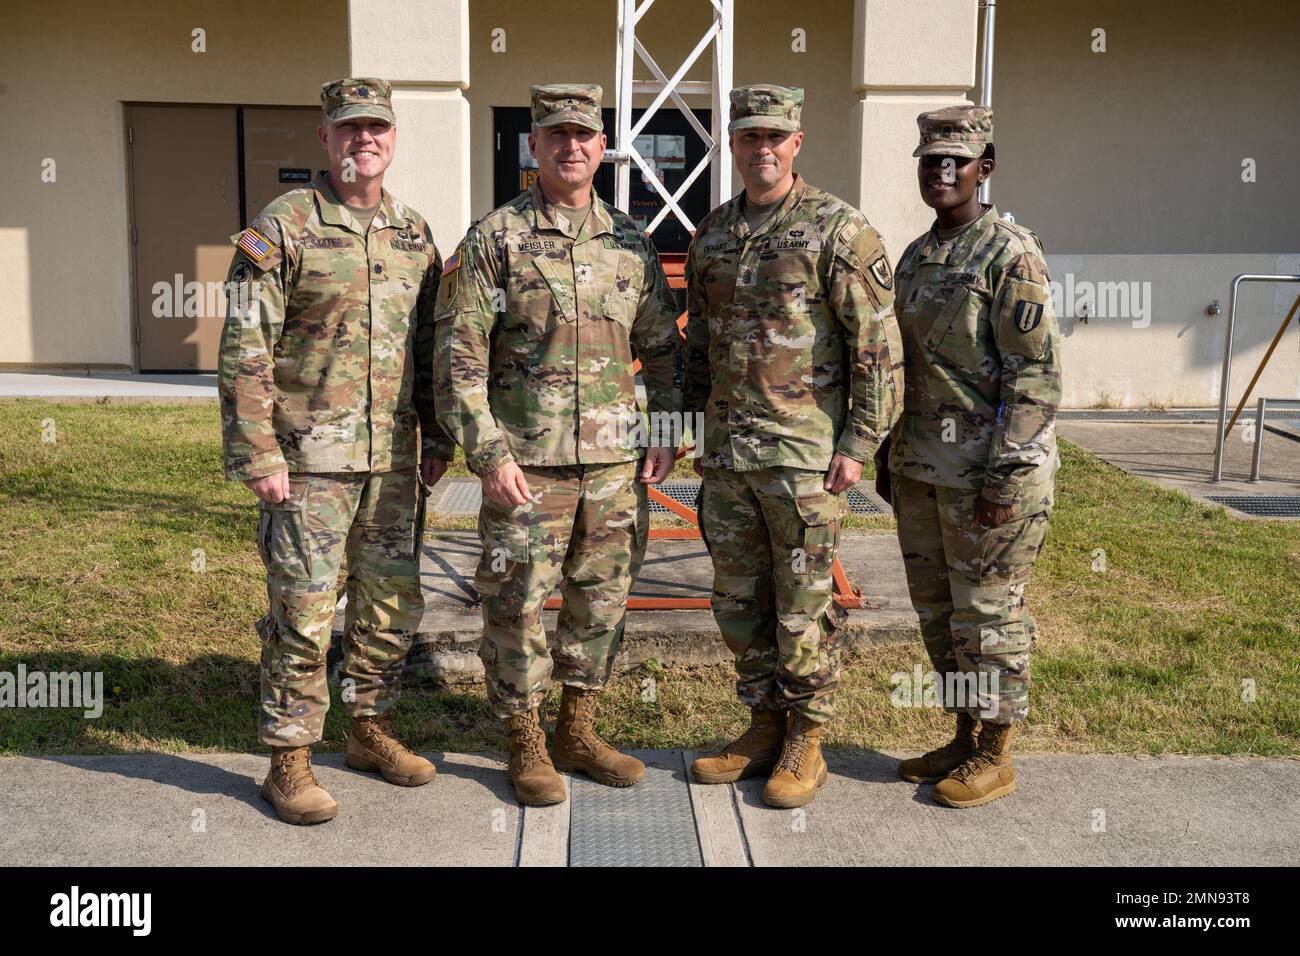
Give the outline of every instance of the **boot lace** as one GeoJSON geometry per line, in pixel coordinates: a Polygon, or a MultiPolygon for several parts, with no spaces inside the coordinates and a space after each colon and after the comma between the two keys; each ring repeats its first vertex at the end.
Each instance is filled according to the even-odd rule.
{"type": "Polygon", "coordinates": [[[575,709],[570,731],[573,737],[582,741],[596,756],[612,749],[595,731],[594,722],[596,707],[596,693],[589,692],[577,695],[575,709]]]}
{"type": "Polygon", "coordinates": [[[289,752],[280,757],[279,764],[280,775],[285,787],[291,795],[310,788],[319,786],[310,766],[310,755],[306,748],[300,748],[289,752]]]}
{"type": "Polygon", "coordinates": [[[778,769],[788,770],[797,777],[802,777],[803,763],[811,748],[812,741],[804,735],[790,735],[786,740],[783,754],[778,769]]]}
{"type": "Polygon", "coordinates": [[[760,749],[763,740],[768,731],[756,724],[753,723],[736,739],[726,745],[720,753],[725,756],[730,755],[746,756],[752,750],[760,749]]]}
{"type": "Polygon", "coordinates": [[[365,723],[364,738],[367,744],[392,762],[407,753],[407,748],[397,739],[391,718],[385,714],[370,719],[365,723]]]}
{"type": "Polygon", "coordinates": [[[519,757],[525,766],[538,762],[550,763],[545,744],[545,737],[537,721],[528,716],[517,719],[510,729],[510,738],[518,750],[519,757]]]}

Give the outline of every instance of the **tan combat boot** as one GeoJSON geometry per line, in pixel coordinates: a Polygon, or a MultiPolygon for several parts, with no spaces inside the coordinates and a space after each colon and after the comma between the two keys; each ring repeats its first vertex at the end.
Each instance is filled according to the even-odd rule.
{"type": "Polygon", "coordinates": [[[981,728],[975,753],[935,786],[934,796],[936,801],[951,807],[963,808],[979,806],[1009,794],[1015,790],[1015,774],[1011,755],[1010,742],[1015,726],[983,723],[981,728]]]}
{"type": "Polygon", "coordinates": [[[771,806],[783,808],[800,807],[815,800],[817,790],[827,779],[827,767],[820,749],[820,738],[823,727],[797,712],[791,712],[789,729],[785,738],[779,763],[766,784],[763,795],[764,802],[771,806]]]}
{"type": "Polygon", "coordinates": [[[578,688],[564,685],[560,714],[552,741],[552,755],[557,769],[568,772],[580,770],[600,783],[620,787],[630,786],[645,778],[645,765],[635,758],[621,753],[607,744],[594,731],[594,720],[599,690],[578,688]]]}
{"type": "Polygon", "coordinates": [[[397,739],[389,715],[353,717],[347,740],[345,762],[348,767],[363,771],[379,771],[386,780],[397,785],[412,787],[427,784],[436,776],[436,769],[430,761],[412,752],[397,739]]]}
{"type": "Polygon", "coordinates": [[[544,806],[563,802],[567,796],[564,780],[556,771],[546,751],[545,735],[536,708],[525,713],[513,716],[507,721],[510,749],[508,773],[520,802],[528,806],[544,806]]]}
{"type": "Polygon", "coordinates": [[[898,766],[898,772],[903,779],[911,782],[924,784],[937,783],[959,766],[974,753],[980,722],[963,711],[956,714],[956,733],[953,739],[941,747],[914,758],[901,761],[898,766]]]}
{"type": "Polygon", "coordinates": [[[270,771],[262,786],[262,794],[275,808],[280,819],[288,823],[299,825],[321,823],[333,819],[337,812],[337,804],[316,780],[310,766],[310,747],[273,747],[270,771]]]}
{"type": "Polygon", "coordinates": [[[750,726],[737,739],[725,745],[718,755],[697,758],[691,765],[692,776],[698,783],[711,784],[729,783],[752,776],[770,773],[780,756],[785,735],[786,715],[782,712],[752,708],[750,726]]]}

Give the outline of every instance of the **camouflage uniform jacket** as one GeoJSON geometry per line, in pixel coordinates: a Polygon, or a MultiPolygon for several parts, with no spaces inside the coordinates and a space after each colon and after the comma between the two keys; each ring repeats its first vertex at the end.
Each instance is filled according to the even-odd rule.
{"type": "Polygon", "coordinates": [[[535,186],[474,224],[446,265],[437,305],[437,416],[445,428],[464,449],[468,467],[480,475],[512,460],[522,465],[551,466],[629,461],[639,457],[636,423],[639,419],[633,361],[639,357],[651,415],[680,412],[676,389],[680,357],[679,310],[649,238],[630,217],[604,204],[593,192],[590,213],[580,232],[535,186]]]}
{"type": "Polygon", "coordinates": [[[941,243],[933,230],[911,243],[898,263],[898,316],[905,344],[906,388],[903,417],[890,448],[890,468],[917,480],[946,487],[980,489],[983,496],[999,504],[1014,504],[1051,482],[1059,465],[1054,423],[1061,396],[1060,339],[1048,289],[1049,278],[1039,239],[1029,230],[1001,219],[991,206],[951,242],[941,243]]]}
{"type": "Polygon", "coordinates": [[[861,462],[871,458],[899,416],[903,392],[901,339],[893,311],[893,280],[880,236],[854,207],[797,179],[790,194],[758,233],[751,234],[744,215],[744,192],[703,219],[692,241],[686,267],[688,309],[685,412],[704,415],[703,465],[742,471],[781,466],[824,471],[837,451],[861,462]]]}
{"type": "Polygon", "coordinates": [[[436,426],[432,389],[433,308],[442,264],[425,220],[386,192],[366,234],[322,174],[308,187],[292,190],[270,203],[245,231],[231,237],[237,248],[228,279],[230,304],[221,342],[219,381],[226,477],[241,480],[282,472],[355,472],[399,470],[417,465],[418,430],[422,429],[424,456],[450,458],[455,446],[436,426]]]}

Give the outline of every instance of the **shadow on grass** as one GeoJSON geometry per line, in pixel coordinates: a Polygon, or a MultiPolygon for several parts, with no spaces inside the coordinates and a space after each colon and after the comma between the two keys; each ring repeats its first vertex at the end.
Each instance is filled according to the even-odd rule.
{"type": "MultiPolygon", "coordinates": [[[[0,753],[32,755],[75,754],[122,754],[165,751],[268,752],[257,733],[260,674],[257,660],[224,654],[202,655],[180,664],[160,659],[51,652],[27,655],[0,654],[0,673],[33,675],[76,672],[91,675],[78,706],[0,707],[0,753]],[[86,711],[96,709],[84,694],[92,692],[96,675],[102,675],[102,714],[87,718],[86,711]]],[[[476,751],[505,749],[505,731],[482,695],[423,683],[407,683],[392,715],[403,741],[418,751],[476,751]]],[[[336,681],[331,681],[331,700],[322,739],[315,749],[321,752],[343,750],[349,723],[336,681]]]]}

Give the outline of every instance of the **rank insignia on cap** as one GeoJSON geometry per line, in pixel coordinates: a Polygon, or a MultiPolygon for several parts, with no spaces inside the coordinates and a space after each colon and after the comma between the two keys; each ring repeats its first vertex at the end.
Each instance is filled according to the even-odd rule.
{"type": "Polygon", "coordinates": [[[880,285],[886,289],[892,289],[893,285],[893,279],[888,262],[884,256],[881,256],[872,262],[869,268],[872,274],[880,285]]]}
{"type": "Polygon", "coordinates": [[[242,249],[255,262],[259,262],[272,252],[273,246],[269,241],[254,229],[250,227],[244,230],[237,242],[237,246],[242,249]]]}
{"type": "Polygon", "coordinates": [[[1014,312],[1014,321],[1017,328],[1023,333],[1028,333],[1037,327],[1041,321],[1043,310],[1043,304],[1025,300],[1016,301],[1014,312]]]}

